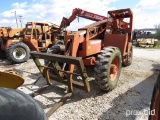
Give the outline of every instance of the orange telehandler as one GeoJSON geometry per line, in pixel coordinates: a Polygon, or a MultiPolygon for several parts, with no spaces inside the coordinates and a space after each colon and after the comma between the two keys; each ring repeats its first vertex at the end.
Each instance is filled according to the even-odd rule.
{"type": "MultiPolygon", "coordinates": [[[[64,45],[62,45],[59,48],[56,46],[51,47],[50,52],[53,54],[34,52],[30,53],[33,59],[40,71],[46,79],[47,83],[50,84],[50,79],[52,79],[64,83],[68,85],[69,92],[73,92],[73,86],[78,87],[85,90],[89,93],[90,89],[87,74],[84,65],[90,66],[94,66],[95,74],[95,80],[96,82],[102,90],[109,91],[113,89],[117,84],[120,74],[122,65],[127,66],[132,63],[132,42],[131,40],[132,32],[133,12],[129,9],[119,9],[121,10],[107,11],[110,17],[106,19],[98,21],[92,24],[85,27],[79,29],[75,32],[66,31],[64,35],[64,45]],[[47,60],[46,64],[42,65],[38,59],[43,59],[47,60]],[[78,80],[74,77],[77,76],[81,81],[78,80]],[[73,68],[79,69],[79,72],[78,72],[73,68]],[[126,19],[127,17],[127,21],[123,21],[126,19]]],[[[69,25],[66,19],[62,19],[61,26],[60,28],[64,28],[69,25]]]]}
{"type": "Polygon", "coordinates": [[[53,31],[58,28],[54,26],[49,26],[49,24],[48,23],[38,22],[27,22],[26,27],[22,30],[17,31],[15,28],[6,29],[8,28],[6,28],[0,29],[1,34],[0,35],[1,40],[0,43],[0,51],[4,53],[5,52],[6,57],[8,60],[10,62],[14,64],[16,63],[20,63],[24,62],[28,60],[30,55],[29,54],[30,51],[46,51],[48,47],[52,46],[53,43],[55,39],[54,37],[54,33],[50,34],[53,31]]]}
{"type": "Polygon", "coordinates": [[[0,59],[2,59],[6,58],[5,53],[5,51],[1,49],[1,48],[7,39],[8,40],[13,40],[17,38],[17,40],[19,35],[19,38],[22,38],[23,33],[25,29],[23,28],[18,28],[4,27],[0,27],[0,59]]]}

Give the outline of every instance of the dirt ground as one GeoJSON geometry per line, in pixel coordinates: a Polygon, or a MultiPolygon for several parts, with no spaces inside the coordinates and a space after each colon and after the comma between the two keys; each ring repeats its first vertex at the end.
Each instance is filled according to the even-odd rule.
{"type": "MultiPolygon", "coordinates": [[[[91,92],[87,93],[77,88],[74,88],[74,92],[73,96],[50,117],[49,120],[78,120],[82,119],[89,120],[148,120],[148,113],[147,113],[149,109],[153,86],[156,80],[160,70],[160,50],[156,49],[146,49],[134,48],[133,55],[133,61],[132,65],[127,67],[123,67],[121,73],[119,82],[117,87],[112,91],[108,93],[102,92],[99,88],[94,82],[93,68],[87,69],[90,81],[91,88],[91,92]]],[[[15,68],[23,72],[23,78],[25,79],[25,83],[20,87],[18,89],[28,94],[37,89],[42,85],[45,84],[44,79],[40,74],[31,58],[28,62],[20,64],[14,65],[10,65],[5,61],[0,61],[0,70],[3,71],[10,69],[15,68]],[[40,80],[34,86],[33,84],[38,78],[40,80]]],[[[44,110],[46,112],[52,107],[55,102],[59,101],[61,97],[65,95],[66,86],[59,83],[53,81],[52,87],[46,89],[42,94],[35,97],[35,99],[44,110]]]]}

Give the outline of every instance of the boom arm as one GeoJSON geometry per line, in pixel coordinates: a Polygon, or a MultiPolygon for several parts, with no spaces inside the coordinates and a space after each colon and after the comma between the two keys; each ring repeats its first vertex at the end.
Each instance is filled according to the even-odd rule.
{"type": "Polygon", "coordinates": [[[95,21],[99,21],[107,19],[107,17],[100,15],[96,14],[86,11],[83,10],[78,8],[74,8],[76,9],[73,9],[72,15],[68,18],[63,17],[62,21],[61,22],[60,29],[62,29],[69,26],[71,22],[75,19],[76,19],[77,16],[80,17],[95,21]]]}

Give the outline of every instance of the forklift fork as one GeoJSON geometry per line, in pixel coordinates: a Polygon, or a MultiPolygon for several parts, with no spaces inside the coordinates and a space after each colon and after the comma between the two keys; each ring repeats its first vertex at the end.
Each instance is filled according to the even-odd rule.
{"type": "Polygon", "coordinates": [[[68,85],[69,92],[73,92],[73,87],[76,87],[85,90],[86,92],[90,92],[90,86],[88,80],[88,78],[85,67],[84,66],[83,61],[81,57],[77,57],[67,56],[55,54],[51,54],[36,52],[30,52],[31,55],[34,61],[40,72],[43,76],[45,78],[48,85],[51,84],[50,79],[63,83],[68,85]],[[75,65],[79,69],[80,73],[76,73],[68,71],[62,69],[54,63],[57,62],[68,64],[72,64],[75,65]],[[44,59],[50,61],[52,64],[52,66],[44,66],[40,63],[39,59],[44,59]],[[74,79],[69,76],[72,75],[81,76],[82,80],[82,82],[80,82],[73,80],[74,79]],[[49,74],[49,70],[54,70],[56,75],[51,75],[49,74]],[[64,76],[65,74],[65,78],[64,76]]]}

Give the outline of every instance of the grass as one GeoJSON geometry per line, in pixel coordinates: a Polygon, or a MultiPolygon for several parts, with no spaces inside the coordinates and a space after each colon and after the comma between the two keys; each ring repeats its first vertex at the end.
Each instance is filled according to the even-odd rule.
{"type": "Polygon", "coordinates": [[[159,40],[157,44],[154,48],[159,49],[160,49],[160,42],[159,40]]]}

